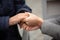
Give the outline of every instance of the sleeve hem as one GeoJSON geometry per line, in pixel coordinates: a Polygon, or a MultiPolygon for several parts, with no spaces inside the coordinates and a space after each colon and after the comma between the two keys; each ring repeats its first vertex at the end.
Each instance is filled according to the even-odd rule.
{"type": "Polygon", "coordinates": [[[18,10],[17,13],[24,12],[22,11],[27,12],[33,13],[32,12],[30,8],[30,10],[25,8],[22,8],[18,10]]]}
{"type": "Polygon", "coordinates": [[[42,34],[43,33],[44,33],[44,35],[47,30],[45,24],[47,23],[44,22],[41,27],[42,34]]]}

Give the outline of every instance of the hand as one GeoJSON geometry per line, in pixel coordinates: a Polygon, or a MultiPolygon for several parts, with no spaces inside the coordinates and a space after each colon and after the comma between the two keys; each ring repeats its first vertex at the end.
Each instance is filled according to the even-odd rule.
{"type": "Polygon", "coordinates": [[[29,17],[23,20],[20,25],[22,28],[29,31],[30,30],[35,30],[40,28],[43,22],[43,19],[38,17],[39,16],[33,15],[35,14],[30,14],[29,17]],[[23,22],[23,23],[22,24],[22,22],[23,22]]]}
{"type": "Polygon", "coordinates": [[[44,19],[40,18],[37,16],[33,14],[29,14],[29,17],[28,17],[22,21],[24,22],[29,26],[35,26],[39,25],[40,26],[42,24],[43,20],[44,19]]]}
{"type": "Polygon", "coordinates": [[[28,17],[30,15],[27,13],[20,13],[14,16],[9,19],[9,25],[12,25],[16,24],[22,20],[28,17]]]}
{"type": "Polygon", "coordinates": [[[40,28],[40,26],[29,26],[24,23],[20,23],[20,27],[27,31],[29,31],[36,30],[40,28]]]}

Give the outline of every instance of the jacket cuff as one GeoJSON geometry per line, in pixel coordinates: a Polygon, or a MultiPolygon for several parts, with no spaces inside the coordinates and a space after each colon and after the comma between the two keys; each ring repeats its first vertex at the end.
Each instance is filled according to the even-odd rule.
{"type": "Polygon", "coordinates": [[[5,30],[9,28],[9,16],[5,16],[7,17],[0,17],[0,30],[5,30]]]}
{"type": "Polygon", "coordinates": [[[28,12],[32,13],[32,10],[30,9],[22,8],[18,10],[17,13],[28,12]]]}
{"type": "Polygon", "coordinates": [[[46,32],[47,32],[49,28],[48,27],[48,23],[44,21],[41,27],[41,29],[42,33],[46,34],[46,32]]]}

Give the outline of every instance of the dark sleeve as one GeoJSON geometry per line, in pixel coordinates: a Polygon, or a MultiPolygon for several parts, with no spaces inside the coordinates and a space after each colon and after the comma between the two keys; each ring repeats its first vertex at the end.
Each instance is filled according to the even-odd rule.
{"type": "Polygon", "coordinates": [[[45,20],[45,21],[42,25],[41,29],[42,33],[49,35],[57,39],[58,38],[60,38],[60,24],[59,20],[53,19],[54,20],[51,19],[50,21],[48,20],[49,21],[45,20]]]}
{"type": "Polygon", "coordinates": [[[4,17],[0,17],[0,30],[4,30],[8,29],[9,25],[9,16],[2,16],[4,17]]]}
{"type": "Polygon", "coordinates": [[[32,12],[32,10],[26,5],[25,0],[15,0],[16,10],[17,13],[24,12],[32,12]]]}

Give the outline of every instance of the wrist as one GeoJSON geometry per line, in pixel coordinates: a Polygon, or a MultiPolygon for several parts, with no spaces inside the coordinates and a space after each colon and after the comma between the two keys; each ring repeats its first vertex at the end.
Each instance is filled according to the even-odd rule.
{"type": "Polygon", "coordinates": [[[13,17],[9,18],[9,24],[10,26],[14,24],[13,21],[14,23],[13,17]]]}
{"type": "Polygon", "coordinates": [[[16,16],[12,16],[14,17],[10,17],[9,20],[9,24],[10,26],[16,24],[18,20],[16,16]]]}
{"type": "Polygon", "coordinates": [[[40,19],[39,26],[41,30],[42,25],[44,21],[43,19],[40,19]]]}

